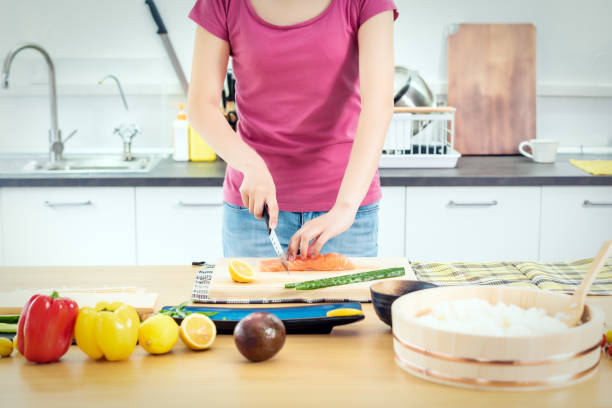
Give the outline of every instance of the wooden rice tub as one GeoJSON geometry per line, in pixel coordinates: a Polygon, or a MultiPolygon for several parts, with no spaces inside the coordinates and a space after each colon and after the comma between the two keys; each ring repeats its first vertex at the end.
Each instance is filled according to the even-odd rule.
{"type": "Polygon", "coordinates": [[[500,302],[517,305],[523,308],[537,307],[546,309],[551,316],[562,309],[569,296],[540,290],[508,287],[456,286],[427,289],[404,295],[392,304],[394,347],[396,362],[404,370],[418,377],[435,382],[456,386],[483,389],[533,390],[565,386],[586,380],[596,372],[601,356],[600,345],[603,329],[604,316],[602,310],[588,305],[581,324],[562,333],[519,337],[502,337],[467,334],[442,330],[425,326],[412,319],[440,302],[471,298],[480,298],[494,305],[500,302]]]}

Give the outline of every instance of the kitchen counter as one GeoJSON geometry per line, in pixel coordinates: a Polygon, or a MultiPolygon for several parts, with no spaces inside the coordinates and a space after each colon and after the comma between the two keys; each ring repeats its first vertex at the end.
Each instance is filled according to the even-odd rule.
{"type": "MultiPolygon", "coordinates": [[[[382,186],[524,186],[565,185],[569,186],[602,185],[612,186],[612,176],[593,176],[569,164],[569,158],[587,160],[612,159],[612,154],[589,155],[571,154],[558,155],[556,164],[538,164],[522,156],[470,156],[460,158],[456,169],[380,169],[381,182],[382,186]]],[[[221,161],[196,163],[176,163],[167,157],[149,173],[117,173],[47,174],[0,174],[0,187],[15,187],[92,186],[96,187],[113,186],[222,186],[225,169],[225,163],[221,161]]]]}
{"type": "MultiPolygon", "coordinates": [[[[0,393],[4,407],[39,406],[87,407],[176,405],[181,406],[290,406],[348,406],[387,407],[400,406],[497,407],[536,406],[541,407],[588,407],[612,405],[612,361],[603,358],[597,375],[583,383],[557,390],[530,392],[487,392],[453,388],[423,381],[404,372],[394,362],[390,329],[377,319],[370,304],[363,307],[367,318],[361,322],[335,328],[330,335],[289,335],[283,349],[273,359],[260,363],[248,363],[236,350],[231,335],[219,335],[211,349],[203,352],[190,352],[180,341],[170,354],[155,356],[147,355],[139,346],[128,360],[116,363],[92,361],[74,345],[58,363],[42,365],[29,364],[20,355],[0,360],[0,393]]],[[[28,287],[85,287],[125,285],[143,287],[160,294],[158,305],[177,304],[190,296],[192,284],[197,268],[178,266],[174,267],[42,267],[0,268],[0,287],[4,290],[28,287]]],[[[612,307],[612,299],[607,297],[592,298],[609,312],[612,307]]]]}

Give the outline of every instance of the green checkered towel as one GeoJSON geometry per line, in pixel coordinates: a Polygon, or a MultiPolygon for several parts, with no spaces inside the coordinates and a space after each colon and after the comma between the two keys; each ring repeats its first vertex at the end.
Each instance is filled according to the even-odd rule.
{"type": "MultiPolygon", "coordinates": [[[[418,279],[444,286],[449,285],[467,285],[471,284],[486,285],[503,285],[519,287],[536,288],[558,292],[573,293],[590,267],[592,258],[569,262],[541,263],[531,262],[497,262],[475,263],[429,263],[411,262],[412,267],[418,279]]],[[[612,295],[612,261],[609,261],[600,273],[591,288],[589,295],[612,295]]]]}

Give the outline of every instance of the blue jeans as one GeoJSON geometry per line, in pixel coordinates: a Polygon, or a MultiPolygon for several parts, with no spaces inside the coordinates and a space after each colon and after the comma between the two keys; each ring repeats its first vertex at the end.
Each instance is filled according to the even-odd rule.
{"type": "MultiPolygon", "coordinates": [[[[223,245],[224,257],[267,257],[272,258],[276,256],[268,237],[265,220],[256,218],[245,208],[224,202],[223,217],[223,245]]],[[[378,248],[378,202],[359,207],[353,224],[347,231],[330,239],[323,247],[320,253],[334,252],[353,257],[372,257],[377,256],[378,248]]],[[[323,212],[294,212],[280,211],[276,233],[283,248],[286,252],[291,236],[307,222],[325,213],[323,212]]]]}

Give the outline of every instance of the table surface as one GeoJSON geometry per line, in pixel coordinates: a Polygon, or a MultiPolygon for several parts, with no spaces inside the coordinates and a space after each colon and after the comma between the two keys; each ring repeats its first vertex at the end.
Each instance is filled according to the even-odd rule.
{"type": "MultiPolygon", "coordinates": [[[[232,336],[220,334],[210,350],[198,352],[190,351],[179,341],[171,353],[159,356],[147,355],[139,346],[128,360],[121,362],[92,361],[74,345],[59,362],[42,365],[29,364],[22,356],[0,359],[0,398],[3,406],[88,406],[151,406],[177,404],[184,406],[332,406],[432,406],[509,407],[522,406],[587,407],[612,406],[612,361],[603,358],[596,376],[583,383],[555,390],[530,392],[491,392],[454,388],[427,382],[405,373],[394,362],[390,329],[378,320],[370,304],[364,304],[365,319],[357,323],[335,328],[330,335],[288,335],[284,348],[272,359],[259,363],[248,363],[235,348],[232,336]]],[[[164,267],[0,267],[0,289],[7,290],[36,287],[65,287],[138,286],[160,293],[158,306],[178,303],[190,297],[192,283],[197,269],[184,266],[164,267]]],[[[599,298],[598,303],[610,305],[610,301],[599,298]]]]}

